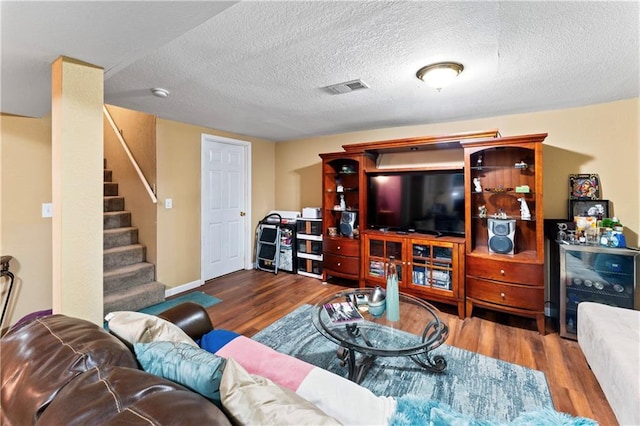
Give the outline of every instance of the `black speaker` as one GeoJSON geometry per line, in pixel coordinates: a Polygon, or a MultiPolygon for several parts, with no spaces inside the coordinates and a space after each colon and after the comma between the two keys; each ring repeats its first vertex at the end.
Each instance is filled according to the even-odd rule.
{"type": "Polygon", "coordinates": [[[516,219],[496,219],[488,218],[488,233],[489,239],[488,244],[489,252],[503,254],[514,254],[514,243],[515,227],[516,219]]]}
{"type": "Polygon", "coordinates": [[[340,226],[339,227],[340,233],[344,236],[349,237],[353,237],[353,231],[355,226],[356,218],[356,212],[343,212],[341,216],[340,226]]]}

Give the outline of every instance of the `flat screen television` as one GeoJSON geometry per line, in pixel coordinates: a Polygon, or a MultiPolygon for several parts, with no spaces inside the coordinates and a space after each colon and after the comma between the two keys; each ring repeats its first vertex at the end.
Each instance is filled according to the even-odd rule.
{"type": "Polygon", "coordinates": [[[464,175],[462,170],[439,170],[433,171],[379,172],[368,174],[367,211],[367,227],[375,229],[386,228],[390,231],[417,232],[441,235],[453,235],[464,236],[464,175]]]}

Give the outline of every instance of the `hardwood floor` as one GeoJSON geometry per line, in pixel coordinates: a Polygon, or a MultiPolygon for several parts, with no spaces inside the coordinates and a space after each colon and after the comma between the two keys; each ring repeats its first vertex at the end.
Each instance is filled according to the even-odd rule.
{"type": "MultiPolygon", "coordinates": [[[[577,342],[561,338],[551,325],[547,323],[547,335],[541,336],[536,330],[534,320],[476,309],[472,318],[459,320],[454,306],[432,303],[440,309],[449,325],[450,333],[447,344],[541,371],[545,373],[555,407],[559,411],[596,420],[602,425],[616,425],[617,421],[600,387],[586,362],[577,342]]],[[[237,272],[208,282],[196,289],[219,298],[223,301],[207,309],[215,327],[231,330],[250,337],[263,328],[305,303],[313,304],[337,291],[343,290],[348,285],[322,284],[320,280],[283,272],[276,275],[261,271],[254,270],[237,272]]]]}

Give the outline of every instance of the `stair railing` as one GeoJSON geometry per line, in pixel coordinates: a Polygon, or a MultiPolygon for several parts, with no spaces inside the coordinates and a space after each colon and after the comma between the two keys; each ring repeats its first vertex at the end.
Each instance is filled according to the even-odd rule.
{"type": "Polygon", "coordinates": [[[150,197],[153,203],[157,203],[157,198],[154,192],[135,159],[132,154],[127,144],[119,130],[116,125],[113,119],[105,105],[103,105],[103,110],[104,114],[128,157],[138,176],[150,197]]]}

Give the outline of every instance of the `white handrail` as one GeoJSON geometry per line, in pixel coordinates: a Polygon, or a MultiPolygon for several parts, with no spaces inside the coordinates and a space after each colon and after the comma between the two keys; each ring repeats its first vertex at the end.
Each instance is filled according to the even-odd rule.
{"type": "Polygon", "coordinates": [[[120,132],[105,105],[103,105],[103,111],[105,116],[109,122],[114,132],[118,138],[121,144],[131,163],[132,164],[151,199],[153,203],[157,203],[157,198],[152,189],[138,165],[133,156],[120,132]]]}

